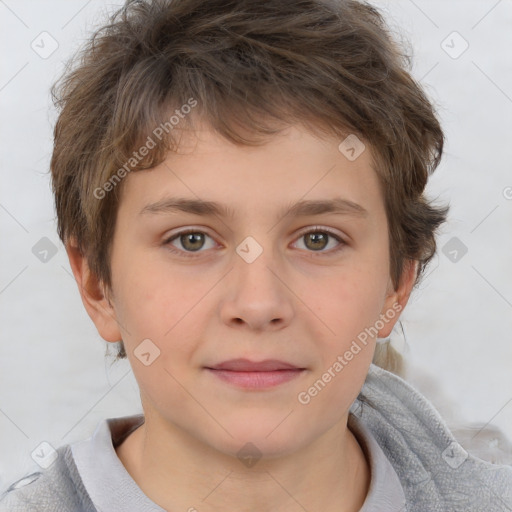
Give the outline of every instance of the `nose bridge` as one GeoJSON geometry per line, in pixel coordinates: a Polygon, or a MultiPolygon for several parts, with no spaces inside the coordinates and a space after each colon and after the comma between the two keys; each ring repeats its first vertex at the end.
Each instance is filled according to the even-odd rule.
{"type": "Polygon", "coordinates": [[[278,271],[279,264],[275,257],[272,247],[268,246],[264,248],[251,237],[249,237],[236,248],[235,267],[235,273],[237,277],[238,286],[237,286],[239,293],[244,288],[248,288],[258,293],[271,294],[278,293],[279,282],[271,271],[278,271]]]}
{"type": "MultiPolygon", "coordinates": [[[[265,247],[253,237],[249,236],[238,245],[233,259],[234,267],[230,277],[230,283],[227,289],[222,308],[222,315],[225,322],[239,325],[243,323],[254,329],[263,329],[269,326],[283,326],[290,322],[293,312],[293,306],[291,300],[291,296],[277,275],[283,272],[279,257],[275,258],[274,249],[270,246],[265,247]]],[[[269,236],[265,240],[270,240],[269,236]]]]}

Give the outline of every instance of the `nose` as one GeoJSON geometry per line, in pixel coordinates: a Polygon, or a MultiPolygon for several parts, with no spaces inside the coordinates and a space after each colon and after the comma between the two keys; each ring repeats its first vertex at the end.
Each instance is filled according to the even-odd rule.
{"type": "Polygon", "coordinates": [[[234,267],[227,277],[220,309],[222,321],[231,327],[259,331],[270,331],[279,330],[289,325],[294,314],[293,294],[286,285],[286,277],[285,272],[276,259],[272,259],[272,251],[264,250],[254,261],[248,262],[236,253],[234,257],[234,267]]]}

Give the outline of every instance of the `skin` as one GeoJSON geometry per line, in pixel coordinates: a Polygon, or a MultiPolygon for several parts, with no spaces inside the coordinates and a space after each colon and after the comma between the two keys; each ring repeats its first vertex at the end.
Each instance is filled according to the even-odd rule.
{"type": "MultiPolygon", "coordinates": [[[[261,147],[236,147],[204,126],[199,131],[183,133],[178,153],[169,154],[165,162],[152,169],[130,174],[124,182],[112,247],[112,290],[104,290],[71,240],[66,249],[86,309],[101,336],[110,343],[122,339],[139,386],[146,421],[115,449],[121,461],[144,493],[164,509],[210,511],[358,511],[364,502],[370,480],[369,465],[355,437],[347,427],[348,411],[364,383],[375,347],[374,337],[306,406],[298,402],[298,394],[308,389],[349,347],[358,334],[397,304],[405,308],[414,283],[416,265],[406,265],[399,287],[394,290],[389,271],[388,223],[369,147],[354,161],[349,161],[338,149],[339,139],[318,138],[298,126],[293,125],[261,147]],[[259,391],[239,389],[218,379],[204,368],[232,358],[279,359],[307,369],[298,378],[274,388],[259,391]],[[234,217],[206,216],[176,211],[140,214],[143,207],[169,196],[215,201],[234,210],[234,217]],[[367,216],[329,213],[296,217],[278,213],[300,200],[328,199],[343,197],[363,206],[367,216]],[[148,337],[160,349],[160,355],[147,367],[133,354],[138,345],[148,337]],[[235,249],[248,235],[254,238],[264,251],[250,264],[239,256],[235,249]],[[262,453],[262,458],[250,468],[241,463],[236,453],[249,441],[262,453]],[[206,235],[190,245],[185,236],[165,243],[172,235],[190,228],[206,235]],[[310,231],[316,226],[333,231],[343,242],[327,236],[315,244],[310,231]]],[[[388,337],[399,314],[379,331],[379,337],[388,337]]]]}

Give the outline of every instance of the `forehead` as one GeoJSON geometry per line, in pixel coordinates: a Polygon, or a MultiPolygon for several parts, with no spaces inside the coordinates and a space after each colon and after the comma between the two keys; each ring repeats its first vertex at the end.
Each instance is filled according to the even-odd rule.
{"type": "MultiPolygon", "coordinates": [[[[177,150],[168,153],[166,159],[153,169],[135,172],[128,176],[124,184],[122,202],[128,202],[138,213],[156,211],[156,204],[164,204],[170,196],[188,200],[190,207],[195,207],[197,213],[222,214],[230,217],[252,206],[264,211],[274,208],[274,213],[281,215],[286,208],[292,208],[295,203],[303,203],[301,213],[306,213],[305,201],[345,199],[344,208],[348,211],[369,211],[382,203],[377,176],[373,168],[373,157],[369,146],[358,139],[355,144],[349,141],[359,153],[354,159],[347,149],[347,143],[335,137],[320,137],[299,126],[288,126],[279,134],[268,137],[264,144],[255,146],[235,145],[208,127],[201,126],[193,130],[180,130],[175,139],[178,143],[177,150]]],[[[326,206],[310,206],[311,214],[315,208],[319,211],[326,206]]]]}

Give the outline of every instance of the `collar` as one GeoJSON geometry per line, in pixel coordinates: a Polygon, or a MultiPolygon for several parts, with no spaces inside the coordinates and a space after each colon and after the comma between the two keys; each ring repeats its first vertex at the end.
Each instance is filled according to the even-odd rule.
{"type": "Polygon", "coordinates": [[[348,419],[348,427],[354,435],[361,447],[369,463],[370,469],[370,484],[367,496],[363,505],[359,512],[380,512],[384,510],[387,512],[402,512],[405,510],[406,500],[404,492],[399,478],[391,463],[374,437],[371,432],[358,417],[350,413],[348,419]]]}
{"type": "Polygon", "coordinates": [[[116,454],[114,446],[118,445],[123,439],[144,422],[144,416],[141,414],[125,417],[105,419],[100,422],[91,437],[71,445],[72,454],[86,490],[98,511],[149,512],[167,512],[147,497],[132,478],[116,454]]]}
{"type": "MultiPolygon", "coordinates": [[[[74,460],[88,494],[97,509],[102,511],[113,510],[123,510],[123,512],[166,512],[146,496],[129,474],[115,452],[115,447],[144,422],[144,415],[137,415],[105,419],[100,422],[91,437],[71,445],[74,460]]],[[[371,475],[369,491],[363,506],[360,512],[371,512],[383,510],[390,512],[398,512],[404,509],[405,498],[400,481],[394,469],[370,431],[352,412],[349,416],[348,426],[361,446],[370,466],[371,475]]]]}

